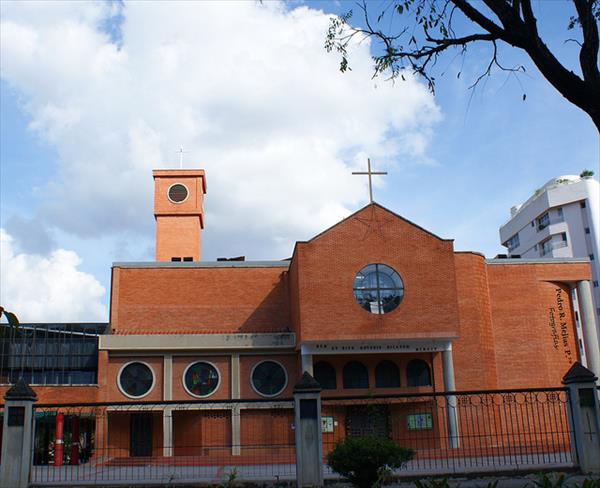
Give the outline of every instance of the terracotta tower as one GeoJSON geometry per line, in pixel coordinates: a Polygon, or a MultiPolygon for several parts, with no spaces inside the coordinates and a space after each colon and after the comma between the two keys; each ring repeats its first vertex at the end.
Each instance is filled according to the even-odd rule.
{"type": "Polygon", "coordinates": [[[204,170],[194,169],[167,169],[152,171],[155,184],[154,205],[154,214],[156,221],[156,261],[199,261],[201,256],[201,232],[204,226],[203,217],[203,202],[206,191],[206,182],[204,170]]]}

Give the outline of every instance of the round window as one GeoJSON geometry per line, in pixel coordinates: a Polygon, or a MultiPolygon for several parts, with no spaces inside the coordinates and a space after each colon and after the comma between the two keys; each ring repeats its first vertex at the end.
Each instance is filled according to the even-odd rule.
{"type": "Polygon", "coordinates": [[[218,387],[220,379],[219,374],[215,366],[206,362],[199,362],[191,364],[187,367],[184,373],[183,382],[185,388],[191,395],[199,397],[205,397],[211,395],[218,387]]]}
{"type": "Polygon", "coordinates": [[[404,287],[403,282],[399,274],[389,266],[382,264],[370,264],[359,271],[354,279],[353,290],[355,298],[361,307],[371,313],[378,314],[384,314],[392,311],[399,305],[403,298],[404,294],[404,287]]]}
{"type": "Polygon", "coordinates": [[[186,186],[178,183],[179,184],[174,184],[170,186],[168,192],[168,196],[171,201],[175,203],[182,203],[187,199],[188,195],[188,190],[186,186]]]}
{"type": "Polygon", "coordinates": [[[284,390],[287,384],[287,375],[286,371],[282,365],[274,361],[263,361],[254,367],[251,374],[251,382],[252,386],[256,392],[264,396],[276,396],[284,390]]]}
{"type": "Polygon", "coordinates": [[[139,398],[148,394],[152,389],[154,385],[154,374],[152,370],[147,364],[139,362],[133,362],[127,364],[122,367],[118,376],[118,385],[121,391],[126,395],[133,398],[139,398]]]}

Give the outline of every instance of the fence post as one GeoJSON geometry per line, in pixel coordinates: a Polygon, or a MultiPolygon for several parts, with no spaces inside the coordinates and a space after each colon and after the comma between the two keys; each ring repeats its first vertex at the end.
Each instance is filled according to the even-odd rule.
{"type": "Polygon", "coordinates": [[[323,485],[323,460],[322,445],[320,385],[308,372],[305,372],[294,388],[295,430],[296,463],[297,488],[308,486],[315,487],[323,485]]]}
{"type": "Polygon", "coordinates": [[[0,488],[27,488],[29,484],[29,478],[32,461],[33,421],[33,404],[37,400],[37,396],[22,378],[5,393],[4,421],[2,439],[2,446],[0,470],[0,488]]]}
{"type": "Polygon", "coordinates": [[[571,410],[570,425],[575,442],[575,447],[581,471],[585,473],[600,473],[600,408],[595,383],[597,378],[593,372],[586,368],[581,363],[575,362],[563,378],[562,382],[569,390],[569,402],[571,410]]]}

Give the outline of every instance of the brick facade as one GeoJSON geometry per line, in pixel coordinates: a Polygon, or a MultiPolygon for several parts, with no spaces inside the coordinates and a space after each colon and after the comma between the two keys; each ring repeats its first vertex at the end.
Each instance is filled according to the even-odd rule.
{"type": "MultiPolygon", "coordinates": [[[[347,343],[356,345],[345,354],[327,352],[313,355],[312,362],[327,361],[335,368],[337,389],[323,391],[324,398],[356,394],[436,392],[444,390],[442,350],[440,344],[451,345],[457,390],[471,390],[558,386],[565,371],[579,358],[571,289],[576,281],[591,279],[589,262],[499,262],[475,253],[454,252],[452,240],[442,239],[377,204],[369,205],[309,241],[296,243],[291,261],[260,263],[164,263],[195,240],[199,248],[205,180],[203,175],[189,175],[190,199],[175,214],[163,198],[170,184],[181,180],[177,172],[156,177],[157,263],[116,263],[112,269],[110,334],[132,339],[129,349],[100,348],[97,386],[62,389],[60,393],[51,387],[36,388],[41,401],[128,401],[118,386],[118,373],[127,362],[144,361],[154,372],[154,385],[142,401],[188,401],[194,399],[183,386],[184,370],[192,363],[202,361],[212,364],[219,372],[219,387],[207,397],[215,401],[265,398],[252,387],[252,368],[266,359],[278,362],[286,371],[287,384],[274,398],[291,398],[294,384],[302,374],[301,355],[304,347],[347,343]],[[358,271],[374,262],[390,266],[403,278],[404,296],[398,308],[386,314],[373,314],[360,307],[353,294],[353,281],[358,271]],[[369,386],[356,391],[343,388],[342,368],[351,360],[361,361],[368,370],[369,386]],[[396,388],[377,388],[374,370],[380,361],[389,360],[398,367],[401,385],[396,388]],[[415,358],[426,362],[431,372],[431,384],[417,387],[407,385],[407,363],[415,358]],[[288,347],[276,345],[234,346],[241,335],[252,340],[273,333],[294,334],[295,342],[288,347]],[[177,336],[181,342],[177,348],[140,346],[147,337],[177,336]],[[213,349],[202,346],[203,337],[219,335],[225,343],[213,349]],[[385,349],[387,345],[409,344],[411,350],[385,349]],[[363,352],[362,344],[376,344],[363,352]]],[[[212,413],[187,411],[173,413],[173,436],[176,455],[193,455],[232,436],[231,410],[216,410],[212,413]]],[[[275,421],[266,410],[245,409],[241,412],[240,439],[242,452],[246,445],[290,441],[292,412],[280,411],[275,421]]],[[[107,439],[126,454],[129,424],[123,411],[109,414],[107,439]]],[[[154,414],[154,444],[162,443],[161,415],[154,414]]],[[[405,426],[393,426],[401,435],[405,426]]],[[[407,406],[394,406],[404,413],[407,406]]]]}

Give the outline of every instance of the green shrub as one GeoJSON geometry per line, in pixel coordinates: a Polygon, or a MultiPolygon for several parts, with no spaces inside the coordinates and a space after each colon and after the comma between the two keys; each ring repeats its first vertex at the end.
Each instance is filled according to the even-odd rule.
{"type": "Polygon", "coordinates": [[[594,174],[594,172],[590,170],[586,169],[581,172],[580,177],[584,178],[588,177],[592,177],[594,174]]]}
{"type": "Polygon", "coordinates": [[[533,481],[534,486],[540,488],[561,488],[566,486],[566,482],[567,478],[564,473],[559,474],[557,473],[550,475],[545,473],[541,473],[537,476],[537,480],[533,481]]]}
{"type": "Polygon", "coordinates": [[[436,480],[437,479],[422,480],[414,480],[414,484],[416,488],[450,488],[449,482],[447,478],[436,480]]]}
{"type": "Polygon", "coordinates": [[[406,462],[413,458],[415,452],[411,449],[400,447],[391,440],[377,437],[354,437],[350,436],[336,444],[335,448],[327,455],[327,462],[333,471],[348,479],[352,484],[359,488],[371,488],[375,485],[380,483],[387,470],[399,468],[406,462]]]}
{"type": "Polygon", "coordinates": [[[581,484],[574,485],[575,488],[600,488],[600,479],[593,479],[585,478],[581,484]]]}

